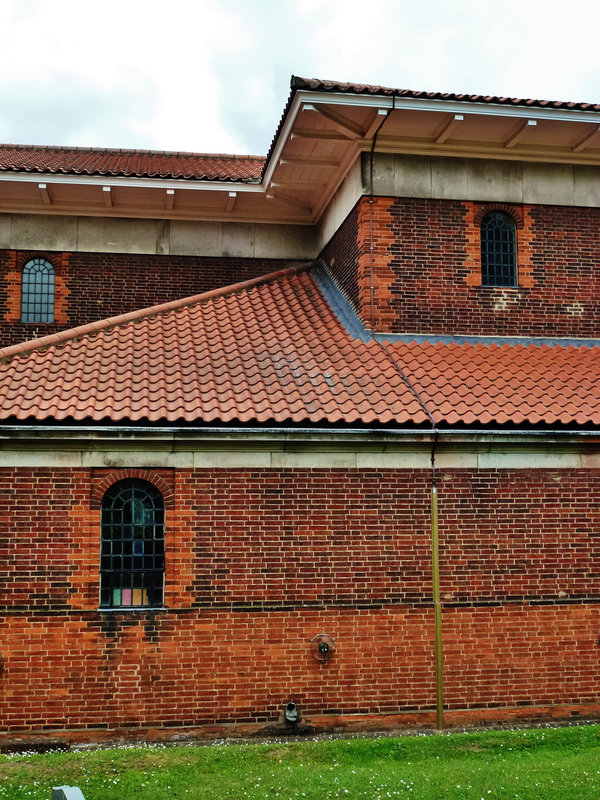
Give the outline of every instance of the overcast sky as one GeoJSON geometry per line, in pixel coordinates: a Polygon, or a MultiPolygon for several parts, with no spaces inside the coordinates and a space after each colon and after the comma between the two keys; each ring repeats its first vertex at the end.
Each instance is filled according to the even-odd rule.
{"type": "Polygon", "coordinates": [[[0,142],[266,154],[289,93],[290,75],[426,90],[490,94],[600,103],[600,0],[326,0],[0,0],[3,39],[0,49],[0,142]]]}

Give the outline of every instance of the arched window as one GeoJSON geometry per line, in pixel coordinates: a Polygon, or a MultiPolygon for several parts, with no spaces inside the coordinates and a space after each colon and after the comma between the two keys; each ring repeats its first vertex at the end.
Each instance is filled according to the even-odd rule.
{"type": "Polygon", "coordinates": [[[115,483],[106,492],[101,503],[101,564],[100,607],[155,607],[163,605],[164,564],[164,502],[160,491],[146,480],[128,479],[115,483]]]}
{"type": "Polygon", "coordinates": [[[516,227],[512,218],[505,213],[494,211],[485,215],[481,223],[481,250],[482,282],[483,286],[517,286],[516,227]]]}
{"type": "Polygon", "coordinates": [[[50,262],[42,258],[34,258],[27,262],[23,269],[22,278],[21,307],[21,322],[26,323],[50,323],[54,321],[55,277],[54,268],[50,262]]]}

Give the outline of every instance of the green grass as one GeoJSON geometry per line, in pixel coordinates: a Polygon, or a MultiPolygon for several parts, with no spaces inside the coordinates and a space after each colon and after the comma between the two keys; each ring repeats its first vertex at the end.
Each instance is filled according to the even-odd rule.
{"type": "Polygon", "coordinates": [[[600,726],[590,726],[385,738],[307,741],[266,744],[251,743],[169,747],[155,746],[129,747],[70,753],[25,754],[0,756],[0,800],[49,800],[52,785],[79,785],[87,800],[168,800],[183,798],[198,800],[330,800],[338,798],[437,800],[495,800],[514,797],[520,800],[598,800],[600,796],[600,726]]]}

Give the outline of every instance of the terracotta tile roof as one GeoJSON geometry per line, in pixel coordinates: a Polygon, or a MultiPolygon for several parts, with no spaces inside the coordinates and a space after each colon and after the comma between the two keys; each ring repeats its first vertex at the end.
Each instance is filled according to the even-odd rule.
{"type": "Polygon", "coordinates": [[[600,425],[600,347],[492,344],[476,344],[395,342],[388,347],[438,423],[449,426],[498,425],[600,425]]]}
{"type": "Polygon", "coordinates": [[[593,111],[600,112],[600,104],[594,104],[582,102],[554,101],[474,94],[463,94],[421,91],[392,88],[374,85],[348,83],[314,79],[307,79],[292,75],[291,86],[293,92],[300,90],[307,91],[373,95],[382,95],[418,99],[427,99],[463,102],[560,109],[593,111]]]}
{"type": "Polygon", "coordinates": [[[259,182],[265,158],[257,156],[185,153],[181,152],[161,152],[88,148],[48,147],[23,145],[0,144],[0,171],[109,176],[126,176],[218,181],[259,182]]]}
{"type": "Polygon", "coordinates": [[[426,422],[426,415],[383,351],[355,341],[345,332],[309,274],[287,270],[266,280],[254,281],[72,331],[31,344],[4,349],[0,356],[11,359],[0,367],[0,418],[26,420],[84,420],[194,422],[361,423],[426,422]]]}
{"type": "Polygon", "coordinates": [[[40,340],[0,350],[0,416],[1,420],[120,422],[376,425],[431,426],[431,414],[438,426],[600,425],[600,347],[399,342],[382,344],[352,338],[334,314],[310,273],[292,269],[234,286],[55,334],[40,340]]]}

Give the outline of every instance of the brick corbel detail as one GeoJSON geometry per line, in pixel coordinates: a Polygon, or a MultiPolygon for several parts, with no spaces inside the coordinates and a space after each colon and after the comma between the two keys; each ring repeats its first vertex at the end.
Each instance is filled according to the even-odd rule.
{"type": "Polygon", "coordinates": [[[118,481],[135,478],[149,482],[161,492],[165,507],[171,509],[175,507],[174,496],[174,470],[154,470],[131,468],[108,471],[110,472],[94,470],[92,474],[90,505],[92,509],[100,509],[105,492],[118,481]]]}
{"type": "Polygon", "coordinates": [[[532,223],[529,205],[517,206],[506,204],[482,204],[467,202],[466,207],[465,221],[466,225],[466,242],[467,258],[465,264],[467,271],[465,281],[469,286],[482,287],[481,274],[481,223],[485,215],[494,211],[504,212],[514,220],[516,229],[517,251],[517,267],[518,285],[514,287],[484,287],[491,290],[498,289],[502,292],[533,288],[534,284],[531,244],[532,238],[532,223]]]}

